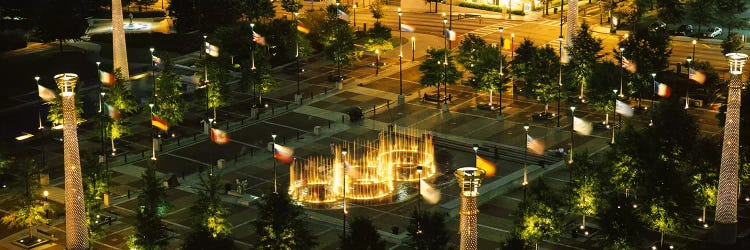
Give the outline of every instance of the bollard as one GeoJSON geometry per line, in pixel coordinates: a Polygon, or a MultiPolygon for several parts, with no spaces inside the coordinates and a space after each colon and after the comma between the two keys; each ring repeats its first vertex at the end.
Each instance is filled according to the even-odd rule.
{"type": "Polygon", "coordinates": [[[241,121],[241,125],[244,125],[245,118],[242,118],[241,121]]]}
{"type": "Polygon", "coordinates": [[[283,137],[283,144],[286,145],[286,137],[283,137]]]}
{"type": "Polygon", "coordinates": [[[299,131],[296,132],[296,138],[298,142],[300,138],[300,136],[299,131]]]}
{"type": "Polygon", "coordinates": [[[312,100],[314,96],[312,92],[310,92],[310,99],[312,100]]]}
{"type": "Polygon", "coordinates": [[[497,159],[499,158],[498,150],[496,145],[493,145],[494,151],[494,158],[497,159]]]}
{"type": "Polygon", "coordinates": [[[272,106],[271,108],[272,114],[273,116],[275,113],[275,107],[272,106]]]}
{"type": "Polygon", "coordinates": [[[124,162],[127,163],[127,154],[125,154],[123,155],[124,159],[124,162]]]}
{"type": "Polygon", "coordinates": [[[345,116],[343,115],[342,114],[341,119],[342,123],[345,123],[345,116]]]}
{"type": "Polygon", "coordinates": [[[180,137],[177,137],[177,145],[180,146],[180,137]]]}
{"type": "Polygon", "coordinates": [[[226,125],[226,130],[229,130],[230,124],[230,122],[227,122],[226,125]]]}
{"type": "Polygon", "coordinates": [[[377,114],[376,113],[376,105],[373,105],[373,115],[377,114]]]}
{"type": "Polygon", "coordinates": [[[141,152],[141,158],[145,158],[145,150],[141,152]]]}
{"type": "Polygon", "coordinates": [[[289,104],[287,102],[285,105],[285,110],[288,111],[289,104]]]}
{"type": "Polygon", "coordinates": [[[251,157],[255,155],[254,154],[255,149],[254,148],[250,148],[250,155],[251,157]]]}
{"type": "Polygon", "coordinates": [[[327,87],[325,87],[324,90],[324,94],[327,94],[327,87]]]}
{"type": "Polygon", "coordinates": [[[331,126],[331,121],[330,120],[326,121],[328,122],[328,127],[330,130],[331,126]]]}
{"type": "Polygon", "coordinates": [[[389,111],[390,100],[387,100],[386,106],[389,111]]]}
{"type": "Polygon", "coordinates": [[[194,142],[196,139],[197,134],[194,134],[193,137],[194,142]]]}

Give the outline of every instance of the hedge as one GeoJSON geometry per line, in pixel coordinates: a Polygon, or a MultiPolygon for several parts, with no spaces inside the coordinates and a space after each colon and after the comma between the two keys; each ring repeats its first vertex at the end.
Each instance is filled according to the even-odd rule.
{"type": "MultiPolygon", "coordinates": [[[[495,6],[465,2],[461,2],[458,6],[464,7],[478,9],[496,12],[502,12],[503,8],[499,7],[500,6],[495,6]]],[[[523,16],[526,14],[521,10],[512,10],[510,14],[523,16]]]]}

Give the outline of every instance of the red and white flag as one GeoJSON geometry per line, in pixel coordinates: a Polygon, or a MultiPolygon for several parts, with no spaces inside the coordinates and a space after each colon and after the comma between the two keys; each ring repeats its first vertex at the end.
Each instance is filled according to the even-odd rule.
{"type": "Polygon", "coordinates": [[[348,162],[344,161],[343,165],[344,169],[344,173],[350,177],[350,178],[357,179],[360,177],[359,171],[355,168],[351,166],[348,162]]]}
{"type": "Polygon", "coordinates": [[[573,117],[573,130],[583,135],[590,135],[593,129],[593,125],[589,122],[577,117],[573,117]]]}
{"type": "Polygon", "coordinates": [[[43,86],[38,84],[38,87],[39,97],[48,102],[54,100],[56,97],[56,93],[52,90],[43,86]]]}
{"type": "Polygon", "coordinates": [[[285,147],[278,144],[274,144],[274,158],[279,161],[286,164],[290,164],[294,161],[294,157],[293,156],[294,150],[288,147],[285,147]]]}
{"type": "Polygon", "coordinates": [[[451,41],[455,41],[457,37],[457,35],[455,31],[446,29],[445,34],[446,37],[451,41]]]}
{"type": "Polygon", "coordinates": [[[632,117],[634,113],[634,110],[630,105],[619,100],[616,100],[616,112],[624,116],[628,117],[632,117]]]}
{"type": "Polygon", "coordinates": [[[631,73],[635,73],[637,69],[636,64],[632,62],[623,56],[622,59],[622,67],[624,68],[631,73]]]}
{"type": "Polygon", "coordinates": [[[219,55],[219,49],[218,47],[207,42],[205,44],[205,53],[213,57],[218,57],[219,55]]]}
{"type": "Polygon", "coordinates": [[[221,144],[220,145],[229,143],[230,139],[229,135],[224,131],[218,129],[212,128],[211,129],[211,140],[217,144],[221,144]]]}
{"type": "Polygon", "coordinates": [[[111,119],[116,120],[120,119],[120,111],[112,106],[108,104],[105,103],[106,107],[108,111],[108,114],[111,119]]]}
{"type": "Polygon", "coordinates": [[[671,89],[668,85],[661,83],[659,83],[658,88],[658,95],[662,97],[667,98],[671,95],[671,89]]]}
{"type": "Polygon", "coordinates": [[[429,184],[424,180],[420,180],[420,193],[424,199],[426,201],[431,204],[436,204],[440,201],[441,195],[440,191],[436,189],[429,184]]]}
{"type": "Polygon", "coordinates": [[[697,71],[691,68],[689,70],[689,79],[690,79],[698,83],[698,84],[702,84],[705,82],[706,78],[705,73],[704,75],[701,71],[697,71]]]}
{"type": "Polygon", "coordinates": [[[99,74],[100,80],[102,84],[111,85],[113,85],[115,81],[115,78],[113,74],[100,70],[99,69],[99,74]]]}
{"type": "Polygon", "coordinates": [[[529,135],[527,135],[527,141],[526,146],[531,153],[538,155],[542,155],[544,152],[544,148],[545,146],[543,141],[536,139],[533,138],[529,135]]]}
{"type": "Polygon", "coordinates": [[[255,32],[253,32],[253,41],[259,44],[260,45],[265,46],[267,43],[265,38],[259,34],[255,32]]]}

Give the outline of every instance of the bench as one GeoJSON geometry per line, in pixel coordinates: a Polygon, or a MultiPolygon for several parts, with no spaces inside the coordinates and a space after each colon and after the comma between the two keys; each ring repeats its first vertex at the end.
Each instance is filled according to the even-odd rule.
{"type": "Polygon", "coordinates": [[[482,16],[480,14],[468,13],[464,13],[462,14],[458,14],[458,20],[465,19],[474,18],[478,18],[479,20],[480,25],[482,21],[482,16]]]}

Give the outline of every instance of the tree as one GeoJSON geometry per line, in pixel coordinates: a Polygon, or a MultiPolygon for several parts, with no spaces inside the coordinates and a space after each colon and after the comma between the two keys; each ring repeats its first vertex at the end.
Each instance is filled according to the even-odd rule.
{"type": "Polygon", "coordinates": [[[612,247],[608,248],[614,250],[629,249],[637,249],[632,245],[641,240],[642,225],[640,224],[638,215],[636,214],[637,204],[632,203],[632,199],[628,199],[623,197],[618,194],[611,194],[606,196],[606,202],[600,214],[600,222],[602,233],[605,237],[605,241],[612,247]]]}
{"type": "Polygon", "coordinates": [[[152,5],[157,3],[160,0],[133,0],[133,5],[134,3],[137,7],[138,5],[138,11],[141,12],[142,12],[143,7],[148,7],[152,5]]]}
{"type": "MultiPolygon", "coordinates": [[[[660,200],[651,200],[646,208],[643,212],[641,216],[641,220],[645,223],[653,230],[660,232],[661,235],[660,240],[660,246],[663,246],[663,242],[664,234],[668,234],[677,232],[678,228],[681,226],[678,221],[678,216],[676,213],[670,212],[664,207],[667,206],[664,201],[660,200]]],[[[673,206],[673,204],[668,205],[673,206]]]]}
{"type": "MultiPolygon", "coordinates": [[[[62,99],[59,95],[55,95],[58,97],[46,103],[49,105],[49,111],[47,116],[47,120],[51,122],[53,126],[62,125],[63,121],[62,104],[62,99]]],[[[81,98],[80,90],[83,84],[84,83],[80,82],[73,87],[75,105],[75,109],[77,124],[81,124],[87,120],[83,118],[83,102],[81,98]]]]}
{"type": "Polygon", "coordinates": [[[715,0],[692,0],[687,3],[687,15],[690,20],[698,24],[698,28],[697,32],[700,34],[702,26],[705,24],[707,24],[715,18],[716,9],[715,0]]]}
{"type": "Polygon", "coordinates": [[[632,64],[637,66],[637,70],[628,75],[623,69],[624,78],[628,79],[629,91],[623,90],[623,95],[637,95],[640,103],[644,92],[651,93],[653,88],[653,80],[651,73],[661,72],[669,66],[668,60],[672,52],[670,45],[670,36],[665,32],[648,32],[642,29],[637,36],[632,36],[620,42],[619,46],[625,50],[623,52],[617,51],[618,59],[622,60],[623,55],[632,64]]]}
{"type": "Polygon", "coordinates": [[[586,98],[589,106],[593,108],[597,111],[605,113],[605,119],[604,124],[609,124],[609,116],[614,110],[614,99],[613,89],[617,89],[619,80],[618,78],[621,67],[610,61],[606,61],[604,62],[595,64],[593,67],[592,75],[586,84],[588,88],[586,92],[586,98]]]}
{"type": "Polygon", "coordinates": [[[342,65],[350,65],[357,61],[360,53],[357,52],[354,43],[355,38],[353,30],[349,27],[348,23],[336,17],[336,13],[339,9],[334,5],[329,5],[326,10],[327,15],[322,27],[321,36],[321,44],[324,46],[323,51],[327,59],[337,64],[339,80],[343,80],[342,69],[342,65]]]}
{"type": "Polygon", "coordinates": [[[685,11],[682,4],[680,0],[659,0],[661,1],[656,1],[657,17],[661,20],[668,24],[676,24],[682,21],[683,17],[684,19],[685,11]]]}
{"type": "Polygon", "coordinates": [[[369,10],[371,11],[372,15],[376,20],[376,22],[380,22],[378,20],[384,16],[385,9],[386,7],[385,0],[374,0],[370,3],[369,10]]]}
{"type": "Polygon", "coordinates": [[[717,8],[717,13],[721,13],[716,16],[716,21],[723,26],[728,28],[726,29],[730,35],[733,28],[742,28],[747,26],[748,19],[750,18],[743,16],[746,11],[748,10],[747,1],[743,0],[715,0],[717,8]]]}
{"type": "Polygon", "coordinates": [[[722,50],[722,54],[726,54],[736,52],[744,48],[744,42],[741,38],[739,34],[735,32],[732,32],[723,40],[721,46],[722,50]]]}
{"type": "MultiPolygon", "coordinates": [[[[525,76],[524,92],[527,97],[532,98],[545,105],[545,109],[544,113],[548,113],[549,103],[558,97],[557,89],[558,87],[558,78],[560,63],[560,58],[550,46],[546,44],[546,46],[537,50],[531,62],[532,66],[531,70],[533,73],[529,75],[525,76]]],[[[564,98],[560,96],[559,98],[564,98]]]]}
{"type": "Polygon", "coordinates": [[[452,53],[446,49],[436,49],[432,48],[427,50],[428,58],[421,63],[419,67],[420,72],[423,74],[419,81],[422,86],[438,86],[445,81],[448,84],[454,84],[460,80],[462,76],[462,72],[458,71],[454,62],[452,53]]]}
{"type": "Polygon", "coordinates": [[[210,58],[206,58],[202,61],[202,65],[197,66],[200,68],[204,68],[204,72],[199,72],[200,78],[204,80],[204,85],[207,92],[206,102],[206,107],[212,110],[213,120],[217,120],[217,108],[228,105],[229,89],[228,83],[230,79],[227,73],[227,69],[224,64],[219,63],[209,59],[210,58]],[[208,82],[205,82],[206,78],[208,82]]]}
{"type": "Polygon", "coordinates": [[[105,231],[98,221],[102,212],[103,202],[104,195],[109,191],[109,186],[111,174],[104,164],[97,155],[91,154],[84,154],[82,158],[82,164],[81,164],[83,176],[84,203],[86,208],[88,235],[90,240],[97,240],[104,236],[105,231]]]}
{"type": "Polygon", "coordinates": [[[482,37],[475,34],[469,33],[460,43],[459,48],[459,52],[456,60],[470,70],[474,67],[468,65],[473,64],[480,54],[480,49],[486,47],[487,47],[487,43],[482,37]]]}
{"type": "Polygon", "coordinates": [[[165,120],[170,124],[175,125],[183,121],[183,115],[186,109],[187,105],[185,101],[182,97],[182,93],[180,90],[182,83],[179,75],[174,72],[174,65],[168,55],[164,55],[162,64],[165,65],[163,69],[156,80],[156,95],[157,99],[154,111],[155,115],[165,120]]]}
{"type": "Polygon", "coordinates": [[[127,81],[123,76],[119,68],[114,70],[115,81],[112,85],[105,87],[107,99],[106,103],[121,113],[120,118],[116,119],[110,118],[107,129],[107,134],[110,139],[113,154],[116,150],[114,141],[130,133],[130,129],[127,126],[128,121],[133,113],[137,111],[137,107],[132,94],[126,85],[127,81]]]}
{"type": "Polygon", "coordinates": [[[85,11],[80,0],[49,0],[45,3],[38,3],[38,6],[43,6],[40,10],[35,19],[38,30],[38,34],[43,42],[50,42],[56,40],[59,42],[59,49],[61,53],[63,49],[62,45],[64,40],[79,40],[85,33],[88,24],[84,18],[85,11]]]}
{"type": "Polygon", "coordinates": [[[638,20],[642,14],[643,11],[641,7],[637,4],[637,0],[627,0],[623,1],[617,2],[616,6],[613,10],[614,14],[619,17],[619,23],[627,22],[634,25],[638,20]]]}
{"type": "Polygon", "coordinates": [[[275,249],[312,249],[317,245],[316,238],[306,227],[306,223],[300,218],[304,216],[303,207],[293,204],[285,191],[278,193],[268,193],[261,196],[257,205],[259,213],[254,223],[256,231],[259,236],[259,242],[255,245],[258,250],[275,249]]]}
{"type": "Polygon", "coordinates": [[[197,0],[171,0],[167,9],[169,16],[173,18],[174,28],[179,33],[187,33],[194,30],[198,29],[198,25],[200,21],[202,14],[198,12],[197,7],[197,0]]]}
{"type": "Polygon", "coordinates": [[[234,240],[229,236],[231,226],[226,219],[230,212],[223,204],[220,193],[223,188],[221,181],[221,173],[220,171],[206,177],[200,176],[201,181],[201,185],[198,189],[199,198],[191,208],[195,224],[192,231],[188,234],[183,247],[186,249],[234,249],[234,240]]]}
{"type": "MultiPolygon", "coordinates": [[[[258,22],[263,19],[270,19],[274,17],[275,13],[274,6],[272,1],[244,1],[243,14],[252,22],[258,22]]],[[[216,5],[215,3],[211,3],[211,1],[206,1],[218,7],[222,7],[224,5],[216,5]]]]}
{"type": "Polygon", "coordinates": [[[601,201],[599,195],[601,191],[598,179],[595,177],[585,175],[578,178],[574,181],[571,200],[573,211],[582,215],[582,227],[586,227],[586,217],[596,215],[599,209],[601,201]]]}
{"type": "Polygon", "coordinates": [[[593,37],[588,24],[584,22],[581,25],[581,29],[572,39],[573,46],[567,48],[569,55],[570,61],[567,65],[567,72],[571,72],[575,81],[580,87],[580,93],[579,98],[584,99],[586,84],[593,75],[594,66],[601,57],[600,53],[602,49],[602,40],[598,38],[593,37]]]}
{"type": "Polygon", "coordinates": [[[161,179],[156,176],[156,165],[155,161],[150,161],[142,176],[144,183],[143,191],[138,195],[138,207],[136,211],[135,233],[128,238],[127,242],[129,249],[166,249],[167,241],[168,234],[167,229],[162,220],[170,206],[169,202],[166,198],[166,189],[163,185],[161,179]]]}
{"type": "Polygon", "coordinates": [[[357,216],[349,224],[350,230],[348,230],[346,235],[342,235],[341,242],[341,249],[352,249],[375,250],[385,250],[385,241],[381,239],[381,238],[372,222],[367,217],[357,216]]]}
{"type": "Polygon", "coordinates": [[[17,191],[16,190],[14,199],[16,202],[14,209],[1,218],[2,223],[7,225],[11,228],[28,228],[28,236],[32,238],[34,229],[36,226],[50,223],[47,214],[54,211],[51,209],[49,203],[40,200],[39,183],[39,167],[33,159],[24,158],[22,159],[9,158],[4,161],[9,170],[16,175],[16,182],[11,186],[22,189],[17,191]]]}
{"type": "Polygon", "coordinates": [[[409,225],[407,229],[407,234],[409,237],[407,241],[408,246],[413,249],[424,250],[424,249],[439,250],[449,250],[455,248],[449,243],[450,239],[450,236],[446,227],[446,219],[445,214],[439,212],[429,211],[420,211],[419,213],[415,210],[412,214],[409,225]]]}
{"type": "Polygon", "coordinates": [[[299,11],[303,6],[302,5],[303,3],[299,0],[282,0],[281,3],[282,8],[286,11],[291,13],[295,13],[299,11]]]}
{"type": "Polygon", "coordinates": [[[540,242],[544,240],[555,240],[562,232],[562,219],[553,208],[541,201],[535,200],[527,203],[523,203],[521,210],[520,221],[516,228],[517,232],[524,241],[537,245],[540,242]]]}

